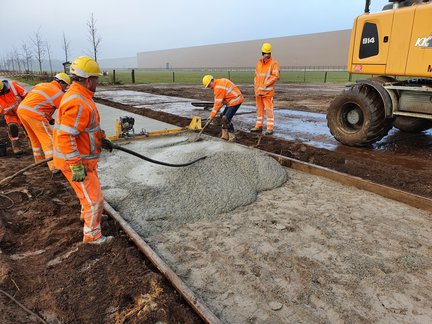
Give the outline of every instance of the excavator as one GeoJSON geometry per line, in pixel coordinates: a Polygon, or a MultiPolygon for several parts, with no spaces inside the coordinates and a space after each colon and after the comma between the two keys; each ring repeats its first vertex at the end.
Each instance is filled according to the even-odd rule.
{"type": "Polygon", "coordinates": [[[341,143],[351,146],[367,146],[382,139],[394,127],[404,132],[418,133],[432,128],[432,0],[408,1],[391,1],[379,12],[370,14],[370,0],[366,0],[364,14],[355,19],[351,35],[347,70],[353,74],[365,74],[372,77],[359,81],[349,86],[331,102],[327,114],[327,124],[332,135],[341,143]]]}

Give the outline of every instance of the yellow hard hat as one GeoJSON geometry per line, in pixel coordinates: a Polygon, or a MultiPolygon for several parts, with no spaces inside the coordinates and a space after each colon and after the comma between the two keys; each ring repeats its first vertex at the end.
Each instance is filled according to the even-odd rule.
{"type": "Polygon", "coordinates": [[[92,76],[101,76],[102,72],[98,63],[93,59],[89,57],[85,56],[80,56],[73,61],[70,67],[70,73],[79,77],[86,78],[88,78],[92,76]]]}
{"type": "Polygon", "coordinates": [[[207,88],[210,84],[213,79],[214,81],[214,77],[211,75],[205,75],[202,80],[202,82],[205,88],[207,88]]]}
{"type": "Polygon", "coordinates": [[[71,84],[71,78],[66,73],[60,72],[62,73],[59,73],[55,75],[55,79],[58,81],[62,81],[69,85],[71,84]]]}
{"type": "Polygon", "coordinates": [[[2,80],[0,80],[0,91],[2,91],[4,87],[4,84],[2,80]]]}
{"type": "Polygon", "coordinates": [[[263,43],[261,51],[263,52],[261,53],[267,53],[265,54],[272,53],[272,47],[270,43],[263,43]]]}

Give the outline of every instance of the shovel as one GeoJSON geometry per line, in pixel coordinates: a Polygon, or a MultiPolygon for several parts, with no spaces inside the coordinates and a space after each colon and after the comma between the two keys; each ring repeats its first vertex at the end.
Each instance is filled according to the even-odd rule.
{"type": "Polygon", "coordinates": [[[202,128],[197,136],[198,137],[188,139],[188,142],[192,143],[195,142],[199,142],[197,141],[201,140],[201,135],[206,127],[212,122],[213,118],[210,118],[206,123],[203,128],[202,128]]]}

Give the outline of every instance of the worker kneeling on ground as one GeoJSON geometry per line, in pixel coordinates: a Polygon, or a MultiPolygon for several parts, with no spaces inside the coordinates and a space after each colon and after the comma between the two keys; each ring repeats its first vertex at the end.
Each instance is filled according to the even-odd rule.
{"type": "MultiPolygon", "coordinates": [[[[49,123],[53,124],[52,116],[55,110],[59,108],[61,100],[67,87],[71,84],[71,79],[66,73],[58,73],[52,82],[48,83],[42,83],[38,84],[31,89],[26,97],[18,107],[17,113],[29,137],[31,144],[35,161],[36,162],[53,157],[53,149],[52,130],[49,123]]],[[[54,165],[51,160],[48,164],[50,171],[54,171],[54,165]]]]}
{"type": "Polygon", "coordinates": [[[256,99],[256,106],[257,118],[255,127],[250,130],[252,132],[261,132],[263,128],[264,118],[264,112],[266,113],[267,123],[267,128],[264,134],[269,135],[273,134],[274,126],[274,113],[273,108],[274,86],[275,82],[280,79],[280,69],[279,64],[272,56],[272,47],[270,43],[264,43],[261,49],[262,57],[256,65],[254,81],[254,87],[256,99]]]}
{"type": "Polygon", "coordinates": [[[70,66],[70,70],[73,82],[69,89],[63,97],[57,114],[53,133],[54,147],[54,164],[56,168],[61,170],[72,186],[81,203],[81,219],[84,223],[83,236],[84,243],[103,244],[113,237],[103,236],[101,230],[101,220],[103,209],[103,197],[97,172],[97,166],[102,147],[112,150],[112,143],[105,136],[104,131],[100,129],[100,118],[98,110],[93,100],[94,93],[96,89],[101,70],[97,62],[89,57],[82,56],[75,59],[70,66]]]}
{"type": "Polygon", "coordinates": [[[27,91],[15,81],[0,80],[0,114],[3,114],[8,128],[8,135],[11,142],[12,147],[14,154],[22,154],[22,150],[19,146],[19,128],[22,124],[17,114],[17,110],[18,106],[22,100],[26,97],[27,91]]]}
{"type": "Polygon", "coordinates": [[[224,78],[220,79],[216,79],[210,75],[205,75],[202,80],[204,87],[213,89],[214,93],[214,103],[212,111],[210,113],[210,119],[214,118],[223,105],[227,105],[222,113],[222,133],[221,138],[231,142],[235,141],[234,128],[232,123],[232,119],[243,102],[244,98],[242,94],[235,84],[229,80],[224,78]]]}

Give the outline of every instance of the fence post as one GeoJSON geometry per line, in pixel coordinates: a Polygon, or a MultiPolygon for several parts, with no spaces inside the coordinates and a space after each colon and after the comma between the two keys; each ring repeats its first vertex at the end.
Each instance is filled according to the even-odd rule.
{"type": "Polygon", "coordinates": [[[230,71],[228,71],[228,79],[231,80],[230,73],[230,71]]]}
{"type": "Polygon", "coordinates": [[[115,80],[115,70],[113,70],[113,76],[112,81],[113,79],[113,83],[114,85],[116,81],[115,80]]]}
{"type": "Polygon", "coordinates": [[[304,84],[306,81],[306,68],[304,68],[304,84]]]}
{"type": "Polygon", "coordinates": [[[327,73],[329,72],[325,71],[324,82],[325,84],[327,79],[327,73]]]}
{"type": "Polygon", "coordinates": [[[132,83],[135,83],[135,73],[134,69],[132,69],[131,74],[132,79],[132,83]]]}
{"type": "Polygon", "coordinates": [[[173,70],[172,75],[172,82],[175,83],[175,73],[173,70]]]}

